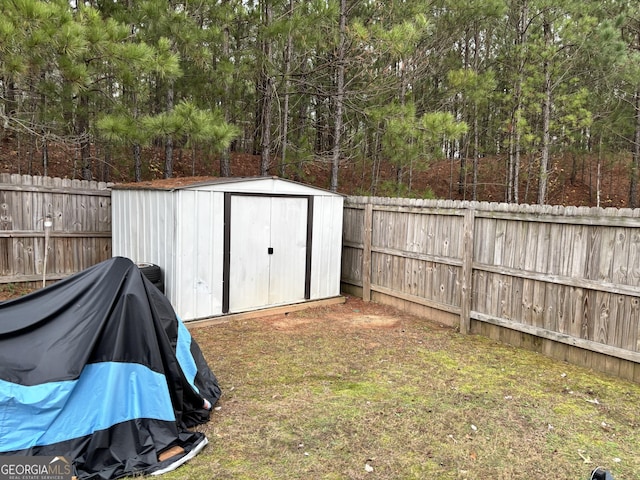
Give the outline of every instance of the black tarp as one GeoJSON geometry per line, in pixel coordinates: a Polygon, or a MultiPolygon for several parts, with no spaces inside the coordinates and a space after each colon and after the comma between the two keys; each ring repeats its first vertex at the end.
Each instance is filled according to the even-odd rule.
{"type": "Polygon", "coordinates": [[[0,303],[0,455],[25,455],[62,456],[72,461],[79,479],[109,479],[129,475],[160,473],[173,468],[198,452],[208,441],[202,433],[189,431],[190,427],[208,420],[211,406],[215,405],[221,394],[216,378],[209,368],[199,347],[175,313],[168,299],[145,277],[130,259],[115,257],[50,286],[14,300],[0,303]]]}

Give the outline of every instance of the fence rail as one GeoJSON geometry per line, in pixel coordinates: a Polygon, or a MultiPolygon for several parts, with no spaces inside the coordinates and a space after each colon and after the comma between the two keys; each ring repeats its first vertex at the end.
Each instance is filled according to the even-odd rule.
{"type": "Polygon", "coordinates": [[[111,257],[111,193],[106,183],[11,174],[0,174],[0,283],[34,282],[58,280],[111,257]]]}
{"type": "Polygon", "coordinates": [[[478,333],[510,343],[535,349],[554,357],[592,367],[640,382],[640,210],[516,205],[467,202],[351,197],[345,202],[342,275],[343,289],[370,299],[426,314],[465,332],[478,333]]]}

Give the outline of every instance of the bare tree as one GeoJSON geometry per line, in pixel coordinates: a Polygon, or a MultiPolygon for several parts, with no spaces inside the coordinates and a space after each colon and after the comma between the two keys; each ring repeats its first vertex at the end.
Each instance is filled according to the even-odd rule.
{"type": "MultiPolygon", "coordinates": [[[[541,205],[545,204],[548,184],[548,170],[550,142],[550,123],[552,96],[550,61],[546,55],[543,62],[544,84],[544,96],[542,116],[542,141],[541,158],[539,176],[538,203],[541,205]]],[[[545,47],[548,48],[551,42],[551,35],[552,37],[551,26],[547,15],[545,12],[543,22],[543,31],[545,47]]]]}
{"type": "Polygon", "coordinates": [[[340,0],[339,38],[339,42],[337,54],[336,105],[334,120],[334,131],[330,190],[334,192],[338,190],[338,173],[341,149],[341,137],[343,117],[344,87],[345,68],[344,64],[345,56],[346,20],[346,0],[340,0]]]}

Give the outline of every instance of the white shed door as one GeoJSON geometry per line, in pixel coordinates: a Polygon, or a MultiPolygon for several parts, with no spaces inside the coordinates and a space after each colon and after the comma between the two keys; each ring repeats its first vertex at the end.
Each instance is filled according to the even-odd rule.
{"type": "Polygon", "coordinates": [[[230,213],[229,308],[229,312],[237,312],[274,305],[289,303],[304,300],[305,294],[307,235],[307,199],[298,197],[275,197],[232,195],[230,213]]]}

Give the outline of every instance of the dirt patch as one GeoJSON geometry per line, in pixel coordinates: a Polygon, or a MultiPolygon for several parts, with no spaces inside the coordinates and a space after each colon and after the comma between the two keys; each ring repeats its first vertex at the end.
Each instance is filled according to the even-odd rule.
{"type": "Polygon", "coordinates": [[[324,329],[338,330],[343,329],[384,329],[401,328],[403,322],[408,320],[410,316],[399,314],[398,311],[384,305],[364,301],[358,298],[347,296],[345,303],[327,307],[323,307],[264,317],[261,322],[265,328],[269,328],[284,332],[289,331],[294,331],[312,324],[324,329]]]}
{"type": "Polygon", "coordinates": [[[331,324],[328,326],[335,328],[383,329],[397,327],[400,323],[400,319],[388,316],[373,315],[351,314],[336,315],[332,318],[309,316],[300,316],[297,312],[296,314],[286,315],[275,317],[269,317],[264,320],[269,323],[269,327],[279,331],[294,331],[298,328],[312,324],[331,324]]]}
{"type": "Polygon", "coordinates": [[[372,315],[360,315],[362,316],[357,316],[351,319],[349,323],[354,326],[360,328],[388,328],[397,326],[400,323],[397,319],[389,317],[384,316],[372,315]]]}

